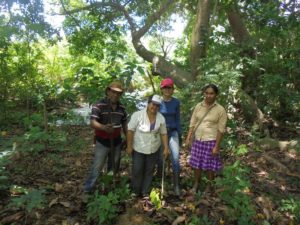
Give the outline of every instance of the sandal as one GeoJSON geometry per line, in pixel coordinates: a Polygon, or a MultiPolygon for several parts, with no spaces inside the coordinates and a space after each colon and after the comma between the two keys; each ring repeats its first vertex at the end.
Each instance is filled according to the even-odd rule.
{"type": "Polygon", "coordinates": [[[144,212],[148,212],[152,213],[154,211],[154,207],[149,198],[150,197],[143,197],[143,199],[141,201],[141,207],[144,212]]]}

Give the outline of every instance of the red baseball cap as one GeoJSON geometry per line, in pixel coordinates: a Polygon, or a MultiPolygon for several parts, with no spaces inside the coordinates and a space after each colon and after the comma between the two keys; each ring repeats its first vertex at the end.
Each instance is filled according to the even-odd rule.
{"type": "Polygon", "coordinates": [[[173,81],[171,78],[166,78],[162,80],[160,86],[161,88],[168,87],[173,87],[174,86],[174,82],[173,81]]]}

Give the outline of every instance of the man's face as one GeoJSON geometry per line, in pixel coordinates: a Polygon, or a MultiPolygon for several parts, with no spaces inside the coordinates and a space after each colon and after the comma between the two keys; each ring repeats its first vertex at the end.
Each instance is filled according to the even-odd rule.
{"type": "Polygon", "coordinates": [[[107,93],[108,95],[108,97],[111,102],[111,103],[116,104],[119,100],[122,94],[122,92],[119,92],[114,90],[110,88],[109,88],[107,93]]]}

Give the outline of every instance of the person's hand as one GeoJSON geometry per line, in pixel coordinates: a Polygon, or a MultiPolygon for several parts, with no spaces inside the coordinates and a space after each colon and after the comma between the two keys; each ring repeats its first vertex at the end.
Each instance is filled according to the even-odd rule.
{"type": "Polygon", "coordinates": [[[111,124],[105,124],[107,125],[102,125],[102,130],[109,134],[113,133],[114,129],[113,130],[113,125],[111,124]]]}
{"type": "Polygon", "coordinates": [[[218,155],[219,153],[219,148],[218,148],[215,146],[212,150],[212,154],[214,157],[218,155]]]}
{"type": "Polygon", "coordinates": [[[192,144],[190,138],[187,137],[185,141],[185,147],[186,149],[190,149],[192,144]]]}
{"type": "Polygon", "coordinates": [[[126,150],[127,154],[131,155],[133,151],[133,150],[132,146],[127,146],[126,150]]]}
{"type": "Polygon", "coordinates": [[[164,158],[168,158],[167,157],[169,153],[169,148],[164,148],[163,153],[164,158]]]}

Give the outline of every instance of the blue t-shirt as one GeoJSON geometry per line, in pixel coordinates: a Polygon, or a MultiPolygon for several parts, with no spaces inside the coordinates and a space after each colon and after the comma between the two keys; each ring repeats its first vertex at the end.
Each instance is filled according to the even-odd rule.
{"type": "Polygon", "coordinates": [[[179,100],[173,97],[172,97],[170,101],[165,101],[163,100],[160,107],[160,111],[163,115],[165,117],[166,123],[166,127],[171,130],[176,129],[179,134],[181,134],[180,115],[180,104],[179,100]]]}

